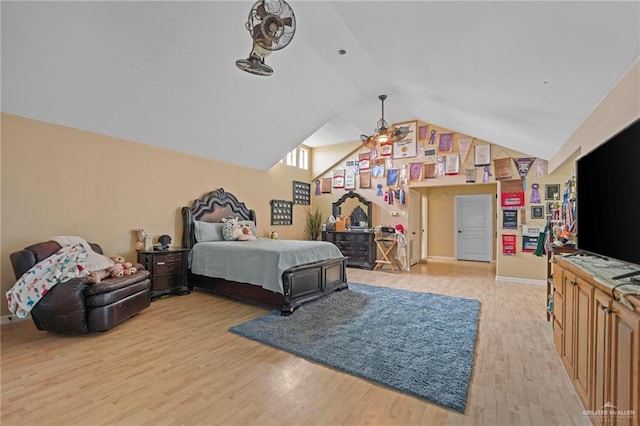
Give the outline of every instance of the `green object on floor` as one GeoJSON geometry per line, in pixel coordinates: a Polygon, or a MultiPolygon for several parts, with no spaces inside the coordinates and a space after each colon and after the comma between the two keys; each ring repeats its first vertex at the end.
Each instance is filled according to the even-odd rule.
{"type": "Polygon", "coordinates": [[[536,249],[533,254],[537,256],[543,256],[545,251],[544,250],[546,236],[548,231],[549,231],[550,225],[550,219],[546,224],[544,229],[543,232],[539,233],[539,235],[536,249]]]}

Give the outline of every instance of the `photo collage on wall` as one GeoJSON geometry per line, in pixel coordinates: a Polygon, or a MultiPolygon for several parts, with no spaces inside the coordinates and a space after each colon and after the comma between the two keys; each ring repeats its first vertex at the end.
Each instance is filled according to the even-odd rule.
{"type": "Polygon", "coordinates": [[[367,152],[357,154],[357,159],[345,161],[344,167],[337,166],[330,175],[318,180],[316,194],[329,193],[333,190],[339,189],[347,191],[358,188],[367,189],[374,187],[377,179],[383,179],[383,185],[386,189],[381,196],[390,197],[390,190],[393,197],[399,196],[398,191],[405,188],[409,183],[445,176],[452,176],[463,173],[467,183],[476,183],[475,166],[491,166],[491,144],[479,143],[474,147],[472,138],[438,128],[432,125],[415,121],[395,123],[391,129],[402,129],[403,137],[399,140],[376,144],[367,152]],[[471,165],[468,164],[468,154],[474,149],[474,158],[471,165]],[[326,182],[330,179],[330,185],[326,182]]]}

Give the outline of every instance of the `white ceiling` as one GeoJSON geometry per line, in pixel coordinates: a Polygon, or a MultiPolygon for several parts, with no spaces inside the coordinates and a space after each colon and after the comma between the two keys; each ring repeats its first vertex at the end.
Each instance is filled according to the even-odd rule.
{"type": "Polygon", "coordinates": [[[254,76],[236,69],[235,60],[248,57],[252,41],[244,26],[253,1],[154,2],[1,2],[2,111],[265,170],[302,142],[315,146],[359,140],[360,133],[371,133],[380,115],[379,94],[388,94],[384,116],[390,123],[418,119],[548,160],[640,56],[640,2],[464,1],[288,1],[296,15],[297,31],[290,45],[265,59],[275,72],[271,77],[254,76]]]}

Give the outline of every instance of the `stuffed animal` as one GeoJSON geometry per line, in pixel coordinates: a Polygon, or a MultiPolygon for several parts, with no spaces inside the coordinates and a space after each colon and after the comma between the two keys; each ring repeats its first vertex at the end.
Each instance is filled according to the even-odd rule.
{"type": "Polygon", "coordinates": [[[120,263],[115,263],[111,270],[111,277],[116,278],[121,277],[125,275],[125,269],[124,264],[120,263]]]}
{"type": "Polygon", "coordinates": [[[247,224],[242,224],[240,225],[241,233],[237,239],[241,241],[251,241],[256,240],[256,237],[252,234],[251,229],[251,227],[247,224]]]}
{"type": "Polygon", "coordinates": [[[144,250],[146,247],[146,239],[148,238],[148,234],[141,228],[140,228],[135,229],[135,230],[137,237],[137,241],[135,246],[136,250],[144,250]]]}
{"type": "Polygon", "coordinates": [[[118,256],[110,256],[110,259],[115,263],[111,271],[111,277],[121,277],[127,275],[135,274],[137,272],[137,268],[130,262],[127,262],[124,257],[118,256]]]}
{"type": "Polygon", "coordinates": [[[228,241],[236,240],[243,234],[238,221],[237,218],[222,218],[223,225],[222,230],[223,238],[228,241]]]}

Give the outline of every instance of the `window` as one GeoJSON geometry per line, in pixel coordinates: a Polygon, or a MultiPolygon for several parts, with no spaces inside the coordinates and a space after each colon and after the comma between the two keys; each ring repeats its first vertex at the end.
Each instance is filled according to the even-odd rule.
{"type": "Polygon", "coordinates": [[[298,148],[298,167],[302,169],[308,169],[308,150],[304,148],[298,148]]]}
{"type": "Polygon", "coordinates": [[[290,152],[289,152],[286,157],[286,164],[290,166],[296,166],[296,154],[295,150],[290,152]]]}
{"type": "Polygon", "coordinates": [[[284,159],[279,162],[281,163],[285,163],[286,165],[296,167],[307,170],[309,166],[309,151],[307,148],[299,147],[288,153],[284,159]]]}

